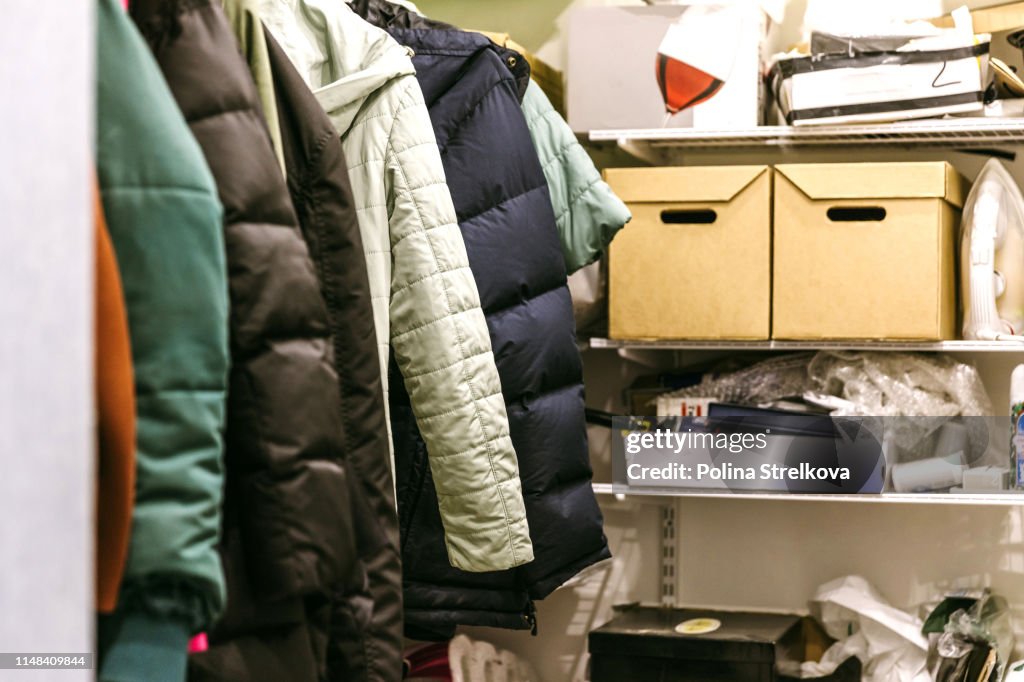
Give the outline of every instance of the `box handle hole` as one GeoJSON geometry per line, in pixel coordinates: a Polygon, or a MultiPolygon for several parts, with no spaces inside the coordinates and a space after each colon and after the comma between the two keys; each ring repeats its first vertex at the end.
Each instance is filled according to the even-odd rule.
{"type": "Polygon", "coordinates": [[[834,222],[879,222],[884,220],[887,214],[886,209],[882,207],[834,207],[827,210],[827,217],[834,222]]]}
{"type": "Polygon", "coordinates": [[[714,210],[708,209],[668,209],[662,211],[660,215],[662,222],[666,224],[713,224],[717,219],[717,214],[714,210]]]}

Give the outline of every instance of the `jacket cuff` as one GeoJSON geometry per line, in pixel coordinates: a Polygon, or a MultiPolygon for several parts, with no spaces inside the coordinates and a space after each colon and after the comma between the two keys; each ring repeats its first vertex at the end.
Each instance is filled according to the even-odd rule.
{"type": "Polygon", "coordinates": [[[508,569],[529,563],[535,558],[524,506],[519,476],[491,487],[457,496],[447,496],[439,499],[449,561],[453,567],[469,572],[488,572],[508,569]],[[481,510],[494,510],[490,518],[482,517],[481,510]]]}
{"type": "Polygon", "coordinates": [[[187,649],[190,635],[188,625],[183,619],[157,616],[141,611],[127,611],[121,616],[117,632],[104,657],[99,677],[100,682],[179,682],[185,679],[188,653],[187,649]]]}
{"type": "Polygon", "coordinates": [[[212,594],[190,579],[166,575],[155,575],[142,578],[127,579],[123,584],[119,601],[125,613],[147,614],[154,619],[183,622],[190,636],[207,628],[219,617],[220,613],[214,607],[212,594]]]}

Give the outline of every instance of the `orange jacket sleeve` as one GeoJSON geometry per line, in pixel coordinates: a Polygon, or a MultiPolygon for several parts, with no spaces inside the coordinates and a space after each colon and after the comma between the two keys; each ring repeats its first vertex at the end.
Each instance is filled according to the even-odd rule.
{"type": "Polygon", "coordinates": [[[99,200],[95,196],[95,383],[98,424],[97,435],[98,465],[96,570],[97,610],[106,613],[114,610],[126,561],[134,500],[135,470],[135,438],[136,418],[134,384],[126,308],[119,271],[99,200]]]}

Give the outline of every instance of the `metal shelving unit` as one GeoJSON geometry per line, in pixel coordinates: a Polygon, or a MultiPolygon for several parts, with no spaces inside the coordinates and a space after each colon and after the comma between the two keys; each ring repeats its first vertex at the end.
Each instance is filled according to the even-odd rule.
{"type": "Polygon", "coordinates": [[[595,494],[602,495],[614,495],[620,498],[670,498],[766,500],[796,502],[843,502],[869,504],[929,504],[987,506],[1024,506],[1024,492],[1018,493],[967,494],[963,493],[956,494],[904,493],[885,493],[877,495],[842,495],[716,492],[712,491],[703,492],[683,491],[672,489],[631,490],[627,493],[622,493],[609,483],[593,483],[595,494]]]}
{"type": "Polygon", "coordinates": [[[589,133],[591,142],[611,142],[624,146],[634,146],[655,149],[673,148],[678,149],[722,148],[744,149],[772,147],[902,146],[983,147],[1008,143],[1024,144],[1024,118],[979,118],[938,119],[867,125],[789,127],[785,126],[765,126],[744,130],[697,130],[689,128],[596,130],[589,133]]]}
{"type": "MultiPolygon", "coordinates": [[[[988,341],[968,341],[958,340],[931,342],[867,341],[780,341],[664,340],[622,340],[593,337],[589,339],[589,348],[614,350],[627,357],[655,357],[647,354],[663,351],[681,352],[726,351],[746,352],[753,351],[771,352],[833,350],[930,352],[950,352],[995,354],[1001,357],[1015,353],[1024,355],[1024,343],[988,341]]],[[[683,491],[676,489],[631,489],[625,495],[608,483],[594,483],[594,491],[601,495],[614,495],[619,498],[662,500],[666,503],[673,498],[771,500],[797,502],[815,501],[898,504],[926,504],[988,506],[1024,506],[1024,493],[966,494],[884,493],[880,495],[838,495],[716,492],[712,491],[683,491]]]]}
{"type": "Polygon", "coordinates": [[[863,341],[729,341],[713,340],[709,341],[673,340],[621,340],[602,338],[590,338],[589,347],[595,349],[716,351],[714,350],[755,351],[869,350],[884,351],[946,352],[973,352],[1024,353],[1024,343],[993,341],[967,341],[957,340],[933,342],[863,341]]]}
{"type": "MultiPolygon", "coordinates": [[[[860,157],[889,156],[918,153],[933,156],[938,152],[983,151],[1008,148],[1016,153],[1024,149],[1024,119],[955,118],[866,125],[794,127],[768,126],[745,130],[717,131],[686,129],[631,129],[590,131],[589,140],[599,146],[614,147],[652,165],[688,165],[695,159],[734,152],[738,160],[758,154],[775,157],[782,154],[827,160],[831,153],[840,158],[864,149],[870,152],[860,157]]],[[[877,495],[840,495],[691,491],[667,488],[631,489],[623,494],[622,487],[602,482],[593,484],[594,491],[608,504],[661,507],[662,513],[661,561],[659,566],[662,600],[674,604],[684,579],[678,557],[686,543],[676,520],[683,500],[755,500],[769,502],[852,504],[851,514],[882,504],[885,511],[922,509],[914,505],[951,506],[981,514],[986,509],[1024,507],[1024,492],[972,493],[885,493],[877,495]]],[[[625,359],[658,368],[695,356],[735,352],[771,352],[833,350],[943,352],[967,356],[989,372],[1008,376],[1008,367],[1022,361],[1013,354],[1024,356],[1024,343],[972,341],[908,342],[860,340],[850,341],[758,341],[626,340],[592,338],[584,342],[588,348],[613,350],[625,359]]],[[[1002,396],[1009,387],[1000,385],[994,392],[1002,396]]]]}
{"type": "MultiPolygon", "coordinates": [[[[956,340],[933,342],[866,341],[790,341],[656,340],[621,340],[594,337],[589,339],[589,348],[615,350],[621,355],[636,360],[643,358],[653,359],[661,352],[669,351],[679,353],[726,351],[743,352],[757,351],[770,352],[836,350],[929,352],[948,352],[993,354],[1013,362],[1007,356],[1014,353],[1024,355],[1024,343],[956,340]]],[[[816,501],[903,504],[942,504],[988,506],[1024,506],[1024,493],[966,494],[884,493],[880,495],[838,495],[716,492],[712,491],[682,491],[678,489],[634,489],[624,495],[629,498],[670,500],[674,498],[719,499],[778,500],[798,502],[816,501]]],[[[609,483],[594,483],[595,493],[623,497],[621,489],[617,490],[609,483]]]]}
{"type": "Polygon", "coordinates": [[[992,148],[1001,145],[1024,145],[1024,118],[968,118],[937,119],[865,125],[791,127],[787,126],[764,126],[743,130],[697,130],[690,128],[593,130],[588,135],[591,142],[602,144],[612,143],[631,155],[654,165],[672,164],[681,152],[754,150],[795,151],[801,150],[858,148],[951,149],[955,150],[992,148]]]}

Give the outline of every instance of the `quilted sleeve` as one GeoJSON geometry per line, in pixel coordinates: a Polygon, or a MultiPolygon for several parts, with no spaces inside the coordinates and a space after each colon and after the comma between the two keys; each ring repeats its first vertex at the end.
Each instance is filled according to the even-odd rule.
{"type": "MultiPolygon", "coordinates": [[[[128,556],[118,609],[140,616],[131,622],[180,620],[183,636],[209,626],[223,610],[226,596],[223,571],[217,547],[220,534],[223,475],[223,443],[228,367],[228,296],[221,209],[212,175],[144,41],[121,8],[112,0],[103,1],[97,15],[97,167],[103,207],[121,273],[129,326],[135,382],[137,417],[135,503],[128,556]]],[[[114,643],[129,657],[137,634],[122,628],[114,643]]]]}
{"type": "Polygon", "coordinates": [[[539,86],[531,80],[523,101],[523,107],[532,140],[541,161],[552,199],[568,275],[593,262],[607,247],[617,233],[632,217],[628,209],[602,179],[594,164],[565,121],[553,107],[539,86]]]}
{"type": "Polygon", "coordinates": [[[455,213],[426,106],[414,76],[407,76],[387,142],[386,175],[393,267],[390,304],[391,342],[428,454],[446,538],[449,560],[455,568],[476,572],[507,569],[533,560],[533,552],[526,519],[516,455],[511,442],[507,416],[488,331],[455,213]]]}

